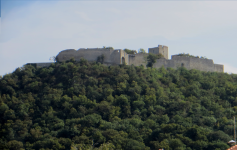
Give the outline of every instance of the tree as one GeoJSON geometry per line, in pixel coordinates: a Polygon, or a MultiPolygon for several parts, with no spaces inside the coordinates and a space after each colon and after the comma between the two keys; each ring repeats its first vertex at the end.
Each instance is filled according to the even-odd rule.
{"type": "Polygon", "coordinates": [[[19,141],[13,140],[11,142],[10,140],[7,144],[8,149],[13,150],[18,150],[16,149],[20,150],[23,150],[23,143],[19,141]]]}
{"type": "MultiPolygon", "coordinates": [[[[69,61],[56,63],[48,68],[36,68],[32,66],[26,66],[0,78],[0,149],[70,149],[70,147],[77,149],[108,149],[110,144],[114,145],[114,149],[122,149],[126,150],[135,149],[161,149],[184,150],[228,149],[226,142],[232,139],[233,127],[233,116],[236,115],[237,106],[237,75],[230,75],[223,73],[203,72],[195,70],[188,70],[182,67],[177,70],[163,67],[159,69],[156,69],[122,65],[118,66],[106,66],[96,62],[92,62],[82,59],[78,62],[72,59],[69,61]]],[[[163,55],[155,55],[156,60],[163,55]]]]}
{"type": "Polygon", "coordinates": [[[172,149],[175,150],[184,150],[184,145],[180,139],[173,139],[169,142],[171,143],[169,144],[172,149]]]}
{"type": "Polygon", "coordinates": [[[125,47],[124,51],[128,54],[136,54],[138,52],[135,50],[126,49],[125,47]]]}
{"type": "Polygon", "coordinates": [[[56,56],[53,56],[49,58],[50,61],[57,62],[58,61],[56,56]]]}
{"type": "Polygon", "coordinates": [[[155,54],[149,53],[148,57],[147,55],[147,60],[148,64],[147,62],[147,67],[153,67],[154,63],[156,63],[157,56],[155,54]]]}
{"type": "Polygon", "coordinates": [[[142,48],[141,47],[138,51],[138,53],[146,53],[146,50],[142,48]]]}
{"type": "Polygon", "coordinates": [[[150,54],[147,56],[147,60],[148,64],[147,62],[147,67],[151,67],[151,69],[156,62],[156,60],[165,57],[163,55],[159,53],[159,54],[148,53],[150,54]]]}
{"type": "Polygon", "coordinates": [[[100,62],[102,65],[104,63],[105,55],[103,54],[97,57],[97,62],[100,62]]]}

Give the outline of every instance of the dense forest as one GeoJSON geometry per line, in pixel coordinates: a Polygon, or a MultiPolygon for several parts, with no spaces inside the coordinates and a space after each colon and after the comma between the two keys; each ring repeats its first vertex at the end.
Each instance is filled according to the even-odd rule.
{"type": "Polygon", "coordinates": [[[57,62],[46,68],[36,68],[27,64],[21,68],[17,68],[13,73],[7,74],[0,78],[0,150],[41,150],[100,149],[145,150],[156,150],[160,148],[167,150],[224,150],[230,147],[227,142],[233,139],[234,122],[233,118],[236,114],[237,108],[237,75],[233,74],[210,72],[203,72],[196,70],[188,70],[182,67],[176,70],[171,68],[165,69],[148,68],[123,65],[109,67],[97,62],[90,63],[83,59],[78,62],[72,59],[70,61],[64,62],[57,62]]]}

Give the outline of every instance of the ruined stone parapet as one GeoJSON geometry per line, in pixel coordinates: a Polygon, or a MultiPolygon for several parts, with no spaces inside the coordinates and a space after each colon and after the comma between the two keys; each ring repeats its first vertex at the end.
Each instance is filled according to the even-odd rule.
{"type": "Polygon", "coordinates": [[[103,55],[104,57],[104,63],[109,64],[109,63],[114,64],[122,64],[124,60],[124,63],[128,62],[128,54],[122,50],[121,49],[117,49],[115,50],[112,48],[91,48],[87,49],[83,48],[78,49],[80,50],[71,50],[73,49],[65,50],[61,51],[57,56],[57,60],[60,61],[66,61],[72,59],[70,58],[74,58],[77,62],[78,61],[82,58],[92,62],[93,61],[97,61],[98,57],[103,55]]]}
{"type": "Polygon", "coordinates": [[[135,54],[130,54],[129,57],[129,65],[139,66],[144,65],[142,66],[146,66],[147,62],[147,58],[148,54],[146,53],[139,53],[135,54]]]}
{"type": "Polygon", "coordinates": [[[171,58],[171,60],[165,60],[164,59],[162,63],[161,61],[163,60],[159,60],[157,62],[158,64],[154,66],[159,67],[160,67],[161,64],[164,64],[164,67],[169,67],[173,68],[184,67],[188,69],[196,69],[202,71],[219,72],[224,72],[224,67],[223,65],[215,64],[214,63],[212,59],[207,59],[191,57],[187,57],[183,56],[173,55],[171,58]]]}
{"type": "Polygon", "coordinates": [[[214,64],[215,68],[215,72],[224,72],[224,65],[218,64],[214,64]]]}

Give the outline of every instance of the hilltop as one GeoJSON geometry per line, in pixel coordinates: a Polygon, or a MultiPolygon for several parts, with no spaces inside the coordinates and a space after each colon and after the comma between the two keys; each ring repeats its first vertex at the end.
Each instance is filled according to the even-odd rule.
{"type": "Polygon", "coordinates": [[[204,72],[192,69],[188,70],[182,66],[176,69],[162,67],[158,69],[149,67],[145,70],[143,66],[126,65],[124,64],[113,66],[106,66],[95,62],[91,63],[84,59],[78,61],[72,60],[64,62],[57,62],[46,68],[36,68],[30,65],[26,65],[22,68],[17,68],[13,73],[3,76],[0,80],[0,114],[1,118],[0,135],[0,149],[30,149],[41,150],[52,149],[56,150],[60,149],[87,148],[92,147],[96,148],[106,144],[116,149],[133,150],[143,149],[150,150],[162,148],[166,150],[223,150],[228,148],[227,142],[233,138],[233,118],[236,114],[237,106],[237,75],[231,74],[212,72],[204,72]]]}

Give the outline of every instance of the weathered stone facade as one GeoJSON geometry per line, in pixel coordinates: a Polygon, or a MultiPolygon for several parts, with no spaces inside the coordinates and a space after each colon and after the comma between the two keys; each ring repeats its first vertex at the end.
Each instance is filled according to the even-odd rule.
{"type": "Polygon", "coordinates": [[[169,60],[162,58],[164,59],[158,59],[156,63],[154,65],[155,68],[159,68],[163,66],[166,68],[170,67],[173,68],[184,67],[188,69],[194,69],[203,71],[218,72],[224,72],[224,67],[223,65],[215,64],[214,63],[212,59],[205,59],[199,58],[187,57],[183,56],[173,55],[171,59],[169,60]]]}
{"type": "Polygon", "coordinates": [[[122,50],[118,49],[119,50],[115,50],[112,48],[90,48],[84,49],[86,48],[81,48],[77,51],[73,49],[65,50],[61,51],[57,56],[57,60],[60,61],[65,61],[71,59],[73,56],[75,60],[78,61],[82,58],[83,58],[89,61],[97,61],[98,57],[103,55],[104,57],[104,63],[107,64],[115,65],[118,64],[122,64],[123,62],[123,61],[127,64],[128,64],[129,56],[127,53],[122,50]]]}
{"type": "Polygon", "coordinates": [[[167,58],[168,60],[168,47],[166,46],[158,45],[158,47],[150,48],[148,49],[149,53],[158,54],[162,54],[166,60],[167,58]]]}
{"type": "MultiPolygon", "coordinates": [[[[77,61],[78,61],[82,58],[83,58],[89,61],[97,61],[99,57],[103,55],[104,59],[103,60],[103,64],[108,65],[117,65],[125,63],[125,64],[130,65],[139,66],[141,65],[146,66],[147,64],[147,58],[148,54],[146,53],[128,54],[124,51],[125,50],[119,49],[114,50],[113,48],[81,48],[77,50],[71,49],[61,51],[56,57],[58,61],[65,61],[70,59],[73,58],[77,61]]],[[[214,63],[212,59],[208,59],[189,57],[184,56],[172,55],[171,59],[168,59],[168,47],[166,46],[158,45],[158,47],[150,48],[148,49],[150,53],[157,54],[161,53],[164,57],[165,58],[157,59],[155,64],[152,66],[155,68],[159,68],[163,66],[166,68],[170,67],[175,69],[182,66],[188,69],[195,69],[203,71],[218,72],[224,72],[224,67],[223,65],[215,64],[214,63]]],[[[40,64],[36,66],[43,66],[47,64],[40,63],[40,64]]]]}

